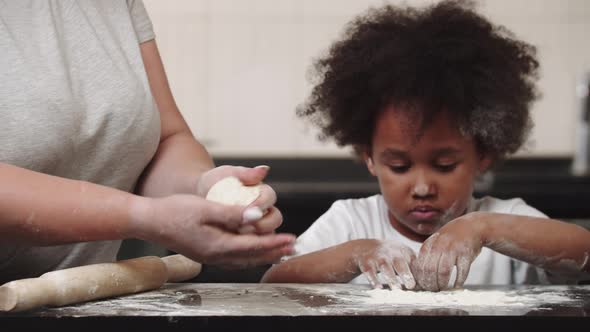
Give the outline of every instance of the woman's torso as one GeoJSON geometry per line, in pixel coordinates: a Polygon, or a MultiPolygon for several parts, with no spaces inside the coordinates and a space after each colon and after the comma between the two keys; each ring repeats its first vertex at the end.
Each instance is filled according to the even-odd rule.
{"type": "MultiPolygon", "coordinates": [[[[60,177],[91,182],[127,191],[133,190],[139,176],[157,149],[160,127],[159,116],[152,97],[140,54],[136,19],[131,16],[133,6],[142,6],[141,2],[125,1],[60,0],[52,1],[19,0],[0,2],[0,53],[3,59],[0,63],[0,162],[60,177]]],[[[0,281],[37,275],[50,270],[97,262],[114,260],[120,244],[119,240],[47,247],[26,247],[0,243],[0,281]]],[[[138,20],[145,23],[147,16],[138,20]]]]}

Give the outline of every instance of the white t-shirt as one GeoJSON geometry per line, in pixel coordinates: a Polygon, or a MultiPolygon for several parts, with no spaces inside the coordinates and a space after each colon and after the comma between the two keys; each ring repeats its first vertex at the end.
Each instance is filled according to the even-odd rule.
{"type": "MultiPolygon", "coordinates": [[[[422,243],[407,238],[398,232],[389,222],[387,206],[381,194],[365,198],[338,200],[303,233],[297,238],[295,246],[295,254],[289,258],[331,247],[351,240],[368,238],[397,241],[410,248],[417,254],[421,248],[422,243]]],[[[543,271],[528,264],[511,258],[484,247],[479,255],[472,264],[465,285],[502,285],[546,282],[546,277],[543,271]]],[[[503,200],[487,196],[480,199],[472,199],[468,207],[468,212],[481,211],[540,217],[546,217],[543,213],[527,205],[523,200],[518,198],[503,200]]],[[[368,284],[366,277],[361,274],[350,282],[356,284],[368,284]]],[[[455,277],[453,272],[451,282],[455,277]]]]}
{"type": "MultiPolygon", "coordinates": [[[[152,24],[141,0],[15,0],[0,2],[0,152],[0,162],[59,177],[96,183],[126,191],[133,191],[138,178],[155,153],[160,139],[160,117],[151,93],[140,50],[140,44],[154,39],[152,24]]],[[[0,283],[10,280],[37,276],[48,271],[82,265],[115,260],[121,241],[103,241],[39,247],[9,244],[0,237],[0,283]]]]}

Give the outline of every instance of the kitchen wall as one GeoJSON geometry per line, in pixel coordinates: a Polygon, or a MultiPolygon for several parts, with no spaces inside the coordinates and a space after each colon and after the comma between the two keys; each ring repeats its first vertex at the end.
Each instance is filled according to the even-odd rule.
{"type": "MultiPolygon", "coordinates": [[[[214,157],[340,157],[349,155],[349,151],[316,140],[316,131],[297,118],[294,113],[295,107],[303,101],[310,88],[306,75],[313,58],[321,54],[342,30],[343,26],[349,19],[369,6],[381,4],[385,1],[335,0],[178,0],[172,1],[144,0],[154,25],[160,49],[174,94],[183,114],[197,137],[205,144],[214,157]]],[[[504,25],[517,35],[538,47],[541,64],[540,89],[544,96],[534,105],[533,117],[536,124],[529,144],[518,156],[568,157],[573,153],[576,121],[575,85],[577,77],[590,69],[590,0],[489,0],[480,2],[480,10],[494,21],[504,25]]],[[[433,2],[412,0],[412,5],[433,2]]]]}

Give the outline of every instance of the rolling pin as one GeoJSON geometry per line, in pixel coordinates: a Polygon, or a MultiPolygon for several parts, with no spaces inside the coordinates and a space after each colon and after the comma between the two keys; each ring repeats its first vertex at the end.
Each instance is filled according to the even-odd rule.
{"type": "Polygon", "coordinates": [[[0,287],[0,311],[23,311],[45,306],[60,306],[120,295],[131,294],[159,288],[166,282],[178,282],[193,278],[201,272],[201,264],[193,261],[179,254],[164,257],[148,256],[118,261],[119,262],[93,264],[48,272],[37,278],[22,279],[9,282],[0,287]]]}

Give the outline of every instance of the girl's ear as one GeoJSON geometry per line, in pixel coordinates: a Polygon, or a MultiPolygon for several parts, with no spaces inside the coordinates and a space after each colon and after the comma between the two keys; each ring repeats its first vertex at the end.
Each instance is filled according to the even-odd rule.
{"type": "Polygon", "coordinates": [[[479,174],[482,174],[486,172],[492,164],[494,159],[490,154],[482,154],[480,156],[478,168],[479,174]]]}
{"type": "Polygon", "coordinates": [[[373,161],[367,149],[365,149],[362,154],[362,156],[370,173],[374,176],[376,176],[376,174],[373,161]]]}

